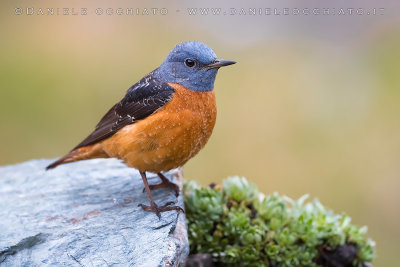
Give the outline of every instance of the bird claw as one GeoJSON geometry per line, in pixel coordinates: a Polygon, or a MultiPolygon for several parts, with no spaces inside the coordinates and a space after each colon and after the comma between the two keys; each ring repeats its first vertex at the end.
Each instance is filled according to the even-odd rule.
{"type": "Polygon", "coordinates": [[[159,207],[158,205],[153,202],[154,203],[150,203],[150,206],[149,206],[142,204],[137,205],[139,206],[145,211],[155,212],[159,219],[161,219],[161,212],[164,212],[173,210],[180,211],[184,213],[184,211],[181,207],[177,206],[169,206],[176,203],[174,202],[170,201],[172,202],[168,202],[162,206],[159,207]]]}
{"type": "MultiPolygon", "coordinates": [[[[150,190],[152,190],[162,188],[169,188],[175,192],[176,197],[178,197],[180,189],[179,190],[179,186],[174,183],[173,183],[166,179],[162,179],[162,182],[158,184],[153,185],[149,185],[150,190]]],[[[144,187],[142,192],[145,192],[145,188],[144,187]]]]}

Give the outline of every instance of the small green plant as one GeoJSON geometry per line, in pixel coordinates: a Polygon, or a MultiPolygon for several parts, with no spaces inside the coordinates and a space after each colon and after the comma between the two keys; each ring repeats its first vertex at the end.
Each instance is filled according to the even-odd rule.
{"type": "Polygon", "coordinates": [[[361,266],[367,266],[375,257],[374,242],[366,236],[367,227],[352,226],[350,217],[344,214],[338,215],[327,209],[317,200],[307,202],[307,195],[295,201],[287,197],[276,194],[265,196],[258,192],[255,185],[248,182],[245,178],[233,177],[223,181],[222,186],[212,185],[206,188],[200,188],[196,182],[187,182],[184,186],[184,196],[191,254],[204,253],[211,254],[215,263],[219,266],[361,266]]]}

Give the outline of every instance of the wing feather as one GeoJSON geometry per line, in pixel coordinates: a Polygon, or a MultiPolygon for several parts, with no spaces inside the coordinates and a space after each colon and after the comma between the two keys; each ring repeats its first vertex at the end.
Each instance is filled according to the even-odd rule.
{"type": "Polygon", "coordinates": [[[126,125],[132,124],[149,116],[170,101],[175,91],[168,83],[158,81],[152,77],[152,72],[130,88],[128,90],[124,98],[116,104],[107,112],[96,126],[94,131],[78,145],[73,150],[96,143],[111,136],[126,125]]]}

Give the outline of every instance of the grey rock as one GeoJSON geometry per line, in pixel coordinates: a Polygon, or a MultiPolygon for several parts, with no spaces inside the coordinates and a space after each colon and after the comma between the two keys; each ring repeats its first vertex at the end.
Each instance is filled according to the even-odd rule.
{"type": "MultiPolygon", "coordinates": [[[[189,251],[185,216],[182,212],[170,211],[162,213],[160,221],[154,213],[144,211],[137,205],[141,203],[148,204],[147,196],[143,191],[143,183],[137,170],[127,167],[115,159],[95,159],[60,166],[53,170],[45,171],[45,168],[52,160],[34,160],[15,165],[0,167],[0,266],[174,266],[183,265],[189,251]]],[[[161,205],[169,201],[176,201],[179,206],[183,207],[182,193],[176,198],[174,192],[167,189],[152,190],[156,204],[161,205]]],[[[167,172],[166,176],[181,187],[182,177],[180,169],[167,172]]],[[[149,184],[159,183],[158,176],[149,174],[149,184]]]]}

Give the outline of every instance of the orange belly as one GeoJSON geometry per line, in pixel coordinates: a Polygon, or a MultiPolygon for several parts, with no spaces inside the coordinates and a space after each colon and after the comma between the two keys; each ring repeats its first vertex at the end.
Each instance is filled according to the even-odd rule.
{"type": "Polygon", "coordinates": [[[101,142],[102,148],[107,155],[121,159],[129,166],[144,171],[156,172],[165,171],[184,165],[187,161],[199,152],[204,146],[210,137],[215,124],[217,111],[214,91],[202,92],[196,92],[185,88],[177,84],[170,84],[175,90],[174,96],[171,101],[161,108],[155,113],[145,119],[124,127],[111,137],[101,142]]]}

